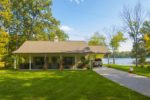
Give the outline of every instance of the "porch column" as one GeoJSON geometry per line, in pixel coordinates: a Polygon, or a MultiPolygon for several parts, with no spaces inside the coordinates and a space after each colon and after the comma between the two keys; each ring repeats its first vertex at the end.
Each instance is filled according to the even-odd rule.
{"type": "Polygon", "coordinates": [[[65,69],[63,67],[63,60],[61,55],[60,58],[60,70],[61,70],[65,69]]]}
{"type": "Polygon", "coordinates": [[[95,60],[91,59],[90,60],[90,69],[93,69],[93,61],[95,60]]]}
{"type": "Polygon", "coordinates": [[[15,55],[14,62],[14,69],[18,68],[17,67],[17,57],[15,55]]]}
{"type": "Polygon", "coordinates": [[[33,69],[32,68],[32,58],[30,54],[29,59],[29,70],[33,69]]]}
{"type": "Polygon", "coordinates": [[[45,54],[44,61],[44,70],[47,70],[47,56],[45,54]]]}
{"type": "Polygon", "coordinates": [[[77,55],[75,55],[75,64],[73,68],[74,69],[78,68],[77,67],[77,62],[78,64],[77,60],[78,61],[77,59],[77,55]]]}
{"type": "Polygon", "coordinates": [[[108,64],[110,64],[109,61],[110,63],[109,58],[109,54],[107,54],[108,64]]]}

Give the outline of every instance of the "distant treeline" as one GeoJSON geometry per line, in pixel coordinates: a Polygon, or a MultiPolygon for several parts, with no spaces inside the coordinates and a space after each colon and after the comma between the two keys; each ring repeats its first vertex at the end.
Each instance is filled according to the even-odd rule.
{"type": "MultiPolygon", "coordinates": [[[[116,52],[115,55],[116,58],[127,58],[131,57],[131,52],[116,52]]],[[[110,57],[112,58],[113,56],[111,53],[110,57]]]]}
{"type": "MultiPolygon", "coordinates": [[[[116,52],[115,54],[115,58],[132,58],[132,52],[128,51],[124,52],[116,52]]],[[[113,55],[111,53],[109,57],[112,58],[113,58],[113,55]]],[[[148,54],[147,57],[150,57],[150,54],[148,54]]]]}

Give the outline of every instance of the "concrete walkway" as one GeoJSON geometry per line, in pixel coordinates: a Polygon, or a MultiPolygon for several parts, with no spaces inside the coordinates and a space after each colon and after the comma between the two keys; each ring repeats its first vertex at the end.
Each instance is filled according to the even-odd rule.
{"type": "Polygon", "coordinates": [[[147,96],[150,96],[150,78],[148,78],[146,77],[133,74],[128,74],[130,73],[125,72],[110,68],[104,67],[100,68],[93,69],[95,72],[105,77],[106,78],[107,78],[121,85],[131,89],[137,92],[147,96]]]}

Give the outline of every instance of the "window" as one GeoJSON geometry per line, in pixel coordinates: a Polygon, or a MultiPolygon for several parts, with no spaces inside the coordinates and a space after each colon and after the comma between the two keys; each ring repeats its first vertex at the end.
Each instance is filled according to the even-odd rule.
{"type": "Polygon", "coordinates": [[[36,65],[44,65],[44,57],[36,57],[34,58],[35,64],[36,65]]]}
{"type": "Polygon", "coordinates": [[[52,57],[51,59],[52,63],[56,64],[57,62],[57,57],[52,57]]]}
{"type": "Polygon", "coordinates": [[[74,57],[64,57],[64,64],[71,65],[72,65],[76,62],[75,61],[74,57]]]}

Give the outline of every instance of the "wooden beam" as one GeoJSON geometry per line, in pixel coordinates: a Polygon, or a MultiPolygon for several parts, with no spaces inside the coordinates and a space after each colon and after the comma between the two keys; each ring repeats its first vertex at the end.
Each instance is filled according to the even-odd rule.
{"type": "Polygon", "coordinates": [[[64,69],[63,64],[63,59],[61,55],[60,58],[60,70],[62,71],[64,69]]]}
{"type": "Polygon", "coordinates": [[[75,55],[75,64],[73,68],[74,69],[78,68],[77,67],[77,55],[75,55]]]}
{"type": "Polygon", "coordinates": [[[14,62],[14,69],[17,69],[17,57],[15,55],[14,62]]]}
{"type": "Polygon", "coordinates": [[[32,56],[30,54],[29,59],[29,70],[32,70],[32,56]]]}
{"type": "Polygon", "coordinates": [[[49,69],[47,67],[47,56],[45,54],[44,61],[44,70],[45,70],[49,69]]]}
{"type": "Polygon", "coordinates": [[[93,69],[93,60],[90,60],[90,69],[93,69]]]}

